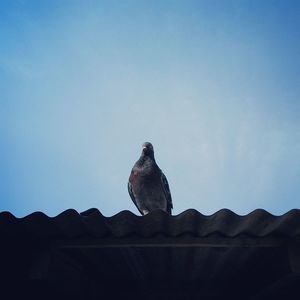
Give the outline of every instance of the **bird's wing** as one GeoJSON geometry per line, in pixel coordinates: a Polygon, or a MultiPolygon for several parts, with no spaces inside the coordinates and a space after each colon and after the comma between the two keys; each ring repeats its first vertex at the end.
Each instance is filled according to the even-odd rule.
{"type": "Polygon", "coordinates": [[[128,181],[128,186],[127,184],[129,194],[133,202],[141,214],[143,215],[143,213],[139,208],[136,202],[135,197],[132,190],[132,183],[131,185],[130,181],[128,181]]]}
{"type": "Polygon", "coordinates": [[[171,193],[170,191],[168,182],[166,177],[162,171],[161,173],[161,180],[163,188],[167,201],[167,211],[170,215],[171,214],[171,210],[173,207],[171,193]]]}

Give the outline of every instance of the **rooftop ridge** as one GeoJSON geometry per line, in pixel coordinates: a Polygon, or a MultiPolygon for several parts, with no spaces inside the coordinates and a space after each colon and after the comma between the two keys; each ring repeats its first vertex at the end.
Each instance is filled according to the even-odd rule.
{"type": "Polygon", "coordinates": [[[159,234],[172,237],[188,234],[198,237],[205,237],[213,235],[221,235],[225,237],[235,237],[241,235],[256,237],[276,236],[293,237],[300,237],[300,209],[293,209],[280,216],[276,216],[262,209],[257,209],[245,215],[239,215],[228,209],[222,209],[210,215],[205,215],[194,209],[189,209],[177,215],[172,216],[161,210],[154,211],[144,216],[139,216],[127,210],[122,211],[110,217],[106,217],[97,208],[92,208],[79,214],[74,208],[66,210],[54,217],[50,217],[42,212],[34,212],[22,218],[18,218],[9,212],[0,212],[0,232],[6,236],[23,235],[37,237],[48,237],[52,236],[74,238],[85,236],[104,237],[108,236],[115,237],[124,237],[134,235],[144,237],[150,237],[159,234]]]}

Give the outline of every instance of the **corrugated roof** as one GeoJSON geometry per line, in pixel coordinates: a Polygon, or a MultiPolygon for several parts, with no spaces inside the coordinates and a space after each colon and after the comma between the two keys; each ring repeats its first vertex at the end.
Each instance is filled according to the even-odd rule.
{"type": "Polygon", "coordinates": [[[2,243],[0,250],[0,288],[10,290],[9,300],[25,295],[32,299],[58,299],[62,294],[64,299],[119,299],[120,297],[128,299],[223,299],[298,299],[300,292],[300,210],[294,209],[281,216],[275,216],[263,210],[258,209],[245,216],[240,216],[225,208],[207,217],[193,208],[173,217],[161,211],[155,211],[145,216],[138,216],[128,211],[123,211],[111,217],[105,217],[98,210],[93,208],[81,213],[71,209],[64,212],[55,217],[50,217],[38,211],[23,218],[17,218],[8,212],[1,212],[0,217],[0,236],[2,243]]]}
{"type": "Polygon", "coordinates": [[[262,209],[258,209],[242,217],[227,209],[222,209],[212,215],[206,216],[195,210],[191,209],[185,211],[175,216],[171,216],[163,211],[157,210],[145,216],[138,216],[128,211],[123,211],[111,217],[105,217],[97,209],[93,208],[81,213],[71,209],[67,210],[60,214],[54,217],[49,217],[41,212],[35,212],[23,218],[17,218],[8,212],[4,212],[0,213],[0,229],[2,234],[11,236],[21,234],[28,234],[37,236],[48,237],[54,236],[77,237],[84,235],[99,237],[109,236],[116,237],[124,237],[132,235],[136,235],[142,237],[150,237],[158,234],[162,234],[169,237],[174,237],[186,234],[190,234],[197,237],[205,237],[217,234],[227,237],[235,237],[241,235],[256,237],[278,236],[294,238],[300,236],[300,209],[294,209],[280,216],[275,216],[262,209]]]}

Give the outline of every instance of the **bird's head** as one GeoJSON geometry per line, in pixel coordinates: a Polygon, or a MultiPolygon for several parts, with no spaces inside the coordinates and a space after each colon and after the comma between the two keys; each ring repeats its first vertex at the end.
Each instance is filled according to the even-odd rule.
{"type": "Polygon", "coordinates": [[[153,145],[149,142],[145,142],[144,144],[143,142],[142,149],[142,154],[146,156],[150,156],[150,157],[154,158],[154,152],[153,145]]]}

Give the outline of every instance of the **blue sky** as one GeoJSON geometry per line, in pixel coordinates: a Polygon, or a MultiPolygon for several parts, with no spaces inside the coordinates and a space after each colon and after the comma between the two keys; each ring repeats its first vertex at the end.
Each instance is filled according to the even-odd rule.
{"type": "Polygon", "coordinates": [[[174,205],[174,215],[192,207],[205,214],[211,214],[222,208],[228,208],[239,214],[246,214],[257,208],[263,208],[274,214],[282,214],[293,208],[299,208],[300,183],[300,1],[239,0],[228,1],[33,1],[0,1],[0,143],[0,211],[7,210],[20,217],[39,210],[53,217],[69,207],[81,211],[95,206],[108,217],[126,208],[138,214],[127,192],[127,181],[131,168],[140,155],[142,142],[149,141],[153,143],[157,162],[168,178],[174,205]]]}

